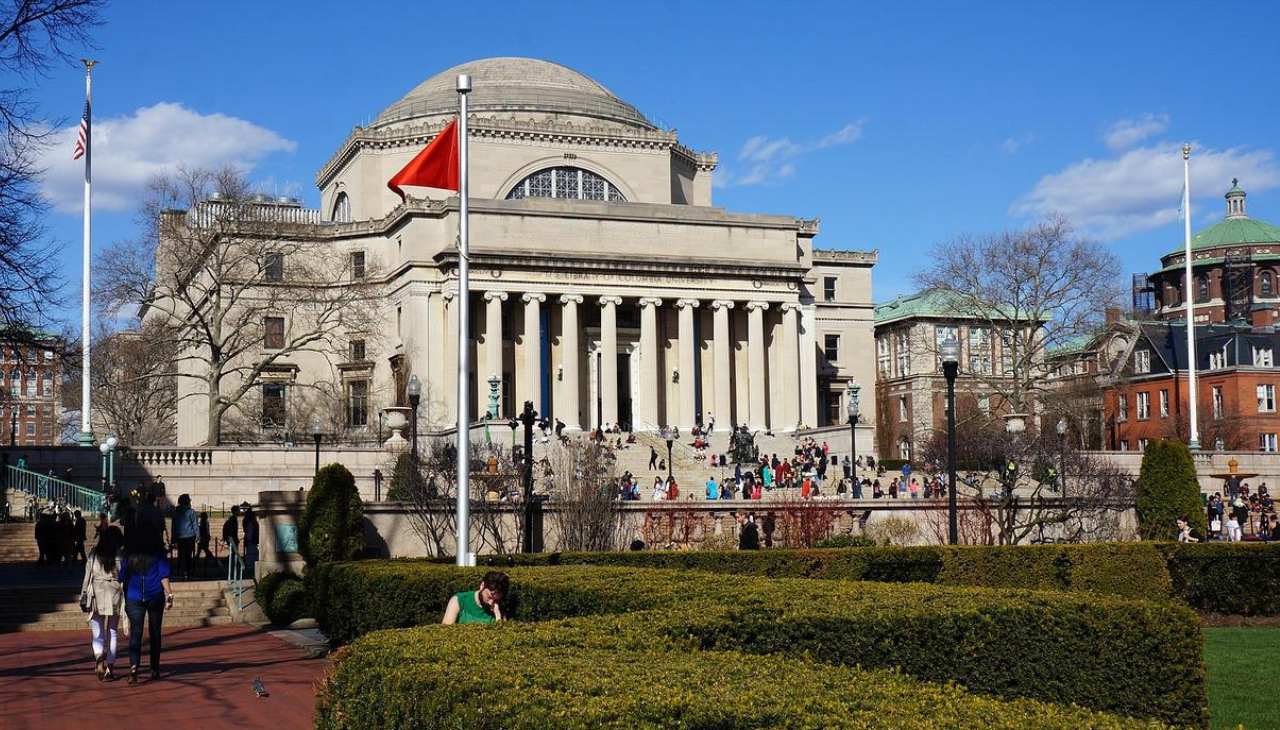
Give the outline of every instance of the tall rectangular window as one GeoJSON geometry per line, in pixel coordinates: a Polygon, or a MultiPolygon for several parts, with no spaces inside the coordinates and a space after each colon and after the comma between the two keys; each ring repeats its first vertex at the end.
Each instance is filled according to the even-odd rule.
{"type": "Polygon", "coordinates": [[[839,360],[839,349],[840,339],[839,335],[828,334],[824,336],[824,355],[829,363],[837,363],[839,360]]]}
{"type": "Polygon", "coordinates": [[[1223,416],[1223,390],[1222,386],[1212,386],[1212,410],[1214,419],[1221,419],[1223,416]]]}
{"type": "Polygon", "coordinates": [[[1266,348],[1256,346],[1252,347],[1253,365],[1256,367],[1273,367],[1274,364],[1273,349],[1268,347],[1266,348]]]}
{"type": "Polygon", "coordinates": [[[262,424],[264,428],[281,428],[285,426],[286,414],[285,391],[285,385],[280,383],[264,383],[262,387],[262,424]]]}
{"type": "Polygon", "coordinates": [[[284,254],[277,252],[267,252],[264,257],[264,277],[265,281],[274,283],[283,281],[284,275],[284,254]]]}
{"type": "Polygon", "coordinates": [[[1272,413],[1276,411],[1275,386],[1271,384],[1257,386],[1258,413],[1272,413]]]}
{"type": "Polygon", "coordinates": [[[1259,447],[1261,451],[1268,452],[1277,452],[1277,434],[1273,433],[1261,433],[1259,440],[1259,447]]]}
{"type": "Polygon", "coordinates": [[[878,369],[880,374],[885,377],[892,377],[892,370],[893,360],[890,349],[890,340],[887,336],[877,339],[878,369]]]}
{"type": "Polygon", "coordinates": [[[1165,418],[1169,416],[1170,407],[1169,404],[1169,391],[1166,389],[1162,389],[1159,393],[1159,399],[1160,417],[1165,418]]]}
{"type": "Polygon", "coordinates": [[[1123,394],[1117,396],[1117,420],[1123,422],[1128,420],[1128,396],[1123,394]]]}
{"type": "Polygon", "coordinates": [[[897,376],[904,377],[911,374],[910,350],[910,338],[908,330],[896,334],[897,365],[898,367],[897,376]]]}
{"type": "Polygon", "coordinates": [[[350,341],[350,350],[349,357],[352,362],[361,362],[366,360],[366,341],[362,339],[350,341]]]}
{"type": "Polygon", "coordinates": [[[941,352],[942,344],[949,339],[959,342],[958,335],[958,330],[957,326],[935,325],[935,346],[936,372],[943,372],[941,352]]]}
{"type": "Polygon", "coordinates": [[[992,371],[992,366],[990,340],[990,328],[982,326],[969,326],[968,331],[969,365],[969,371],[974,374],[990,375],[992,371]]]}
{"type": "Polygon", "coordinates": [[[347,412],[348,416],[348,427],[362,427],[368,425],[368,403],[369,381],[365,379],[349,381],[347,390],[348,396],[347,412]]]}
{"type": "Polygon", "coordinates": [[[1140,374],[1150,373],[1151,367],[1150,350],[1139,350],[1134,352],[1134,372],[1140,374]]]}
{"type": "Polygon", "coordinates": [[[1150,392],[1140,392],[1136,394],[1137,414],[1138,420],[1146,420],[1150,418],[1150,392]]]}
{"type": "Polygon", "coordinates": [[[283,349],[285,342],[285,330],[283,317],[268,316],[264,318],[264,347],[267,349],[283,349]]]}
{"type": "Polygon", "coordinates": [[[1137,447],[1138,451],[1144,452],[1147,447],[1148,443],[1148,438],[1138,438],[1137,441],[1137,447]]]}
{"type": "Polygon", "coordinates": [[[352,275],[354,280],[364,280],[366,273],[366,265],[365,252],[361,251],[351,252],[351,261],[352,275]]]}
{"type": "Polygon", "coordinates": [[[823,296],[825,302],[832,302],[836,301],[837,291],[836,293],[837,283],[837,278],[829,276],[824,278],[823,287],[823,296]]]}
{"type": "Polygon", "coordinates": [[[899,396],[899,422],[908,422],[908,413],[906,396],[899,396]]]}

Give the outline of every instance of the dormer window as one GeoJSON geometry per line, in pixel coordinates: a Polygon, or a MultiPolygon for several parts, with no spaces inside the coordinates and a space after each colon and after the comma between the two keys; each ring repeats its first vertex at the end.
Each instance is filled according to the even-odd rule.
{"type": "Polygon", "coordinates": [[[1134,372],[1140,374],[1150,373],[1151,367],[1150,351],[1146,350],[1139,350],[1134,352],[1134,372]]]}
{"type": "Polygon", "coordinates": [[[616,202],[626,202],[625,196],[611,183],[595,173],[579,168],[563,166],[539,171],[527,177],[515,185],[508,193],[505,199],[542,198],[571,199],[616,202]]]}
{"type": "Polygon", "coordinates": [[[1266,348],[1255,346],[1252,348],[1253,364],[1256,367],[1273,367],[1274,361],[1272,348],[1266,348]]]}

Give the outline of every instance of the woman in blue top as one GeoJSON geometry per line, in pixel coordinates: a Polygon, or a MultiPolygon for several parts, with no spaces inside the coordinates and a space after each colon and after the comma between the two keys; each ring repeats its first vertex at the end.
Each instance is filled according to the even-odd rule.
{"type": "Polygon", "coordinates": [[[169,582],[170,566],[163,552],[163,539],[151,529],[140,527],[131,531],[127,538],[126,559],[120,571],[119,580],[125,594],[125,609],[130,625],[129,653],[130,665],[128,684],[136,684],[141,657],[143,621],[149,619],[150,678],[158,679],[160,675],[161,631],[163,612],[173,607],[173,596],[169,582]]]}

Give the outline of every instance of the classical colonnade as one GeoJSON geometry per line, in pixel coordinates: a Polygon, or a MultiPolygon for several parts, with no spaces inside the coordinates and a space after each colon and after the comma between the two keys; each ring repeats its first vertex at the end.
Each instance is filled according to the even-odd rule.
{"type": "MultiPolygon", "coordinates": [[[[474,373],[479,414],[486,410],[489,376],[515,376],[514,402],[500,412],[515,412],[515,404],[528,400],[542,404],[547,375],[544,371],[543,327],[554,320],[542,311],[554,307],[558,338],[548,362],[558,385],[551,414],[572,429],[623,422],[619,401],[620,376],[617,356],[583,362],[586,353],[630,353],[633,370],[638,356],[631,425],[641,429],[669,423],[687,429],[711,411],[721,425],[744,422],[756,429],[790,429],[799,422],[814,423],[818,414],[813,309],[795,301],[738,300],[719,298],[632,296],[625,301],[639,310],[638,340],[633,326],[620,329],[618,315],[625,298],[612,294],[547,293],[473,290],[474,373]],[[512,328],[509,339],[494,335],[503,331],[504,308],[522,308],[522,329],[512,328]],[[695,324],[700,307],[712,312],[710,338],[695,324]],[[599,328],[583,328],[584,308],[599,307],[599,328]],[[734,311],[745,311],[745,343],[730,321],[734,311]],[[674,309],[676,324],[674,337],[659,324],[674,309]],[[507,359],[503,347],[512,347],[518,335],[524,344],[519,354],[507,359]],[[515,369],[507,373],[493,364],[511,362],[515,369]],[[703,357],[698,345],[707,343],[711,357],[703,357]],[[674,353],[665,354],[667,340],[674,340],[674,353]],[[664,376],[670,376],[673,392],[669,392],[664,376]],[[593,394],[598,403],[584,403],[593,394]],[[595,379],[584,389],[586,378],[595,379]]],[[[455,294],[444,292],[445,364],[456,360],[457,323],[455,294]]],[[[456,373],[441,367],[446,393],[456,392],[456,373]]]]}

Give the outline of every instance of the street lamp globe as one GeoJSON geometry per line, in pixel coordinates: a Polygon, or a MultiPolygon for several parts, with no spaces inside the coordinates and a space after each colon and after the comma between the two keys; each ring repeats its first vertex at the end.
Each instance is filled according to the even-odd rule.
{"type": "Polygon", "coordinates": [[[108,452],[110,448],[106,442],[99,444],[99,449],[101,453],[105,456],[108,452]]]}
{"type": "Polygon", "coordinates": [[[414,399],[420,398],[422,390],[422,384],[416,373],[409,378],[406,390],[408,396],[411,400],[414,399]]]}
{"type": "Polygon", "coordinates": [[[320,419],[316,418],[312,426],[312,434],[317,437],[321,436],[323,432],[323,425],[320,419]]]}
{"type": "Polygon", "coordinates": [[[109,450],[114,450],[117,446],[119,442],[117,438],[113,436],[107,438],[105,444],[109,450]]]}
{"type": "Polygon", "coordinates": [[[860,390],[860,386],[855,378],[852,378],[847,385],[847,398],[846,403],[847,415],[851,418],[857,417],[859,412],[860,390]]]}
{"type": "Polygon", "coordinates": [[[1060,419],[1056,425],[1056,429],[1059,436],[1065,436],[1067,431],[1067,425],[1065,419],[1060,419]]]}
{"type": "Polygon", "coordinates": [[[942,362],[951,364],[958,363],[959,359],[959,344],[954,336],[949,336],[940,344],[940,355],[942,362]]]}

